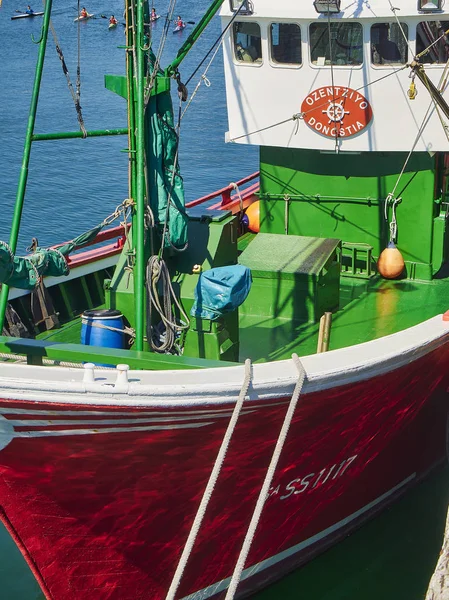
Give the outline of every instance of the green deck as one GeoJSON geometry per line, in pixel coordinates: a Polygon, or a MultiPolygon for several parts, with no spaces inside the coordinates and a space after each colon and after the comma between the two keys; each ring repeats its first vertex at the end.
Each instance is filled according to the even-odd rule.
{"type": "MultiPolygon", "coordinates": [[[[387,281],[377,277],[369,281],[342,278],[340,293],[340,310],[333,315],[330,344],[332,350],[364,342],[397,332],[417,324],[449,309],[449,279],[434,280],[431,282],[387,281]]],[[[260,362],[290,358],[292,353],[296,352],[301,356],[315,353],[318,339],[318,324],[305,323],[294,326],[289,319],[270,319],[254,316],[245,316],[240,319],[240,359],[250,356],[256,361],[260,362]]]]}

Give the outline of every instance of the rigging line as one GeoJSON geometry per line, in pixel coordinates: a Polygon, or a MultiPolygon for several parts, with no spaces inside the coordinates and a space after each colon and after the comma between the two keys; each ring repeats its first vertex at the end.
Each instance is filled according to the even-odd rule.
{"type": "MultiPolygon", "coordinates": [[[[449,142],[449,139],[448,126],[444,122],[437,102],[433,95],[429,84],[427,75],[426,75],[424,71],[424,79],[426,87],[433,102],[440,121],[440,123],[447,138],[449,142]]],[[[443,73],[441,77],[439,86],[439,88],[442,82],[443,81],[441,81],[445,75],[444,70],[443,73]]]]}
{"type": "MultiPolygon", "coordinates": [[[[435,108],[436,102],[431,95],[431,100],[428,108],[422,122],[412,147],[408,155],[391,194],[392,197],[394,197],[396,190],[403,175],[406,167],[415,148],[426,126],[427,126],[429,114],[433,104],[435,108]]],[[[444,70],[438,86],[440,89],[445,80],[444,78],[446,77],[444,70]]],[[[449,60],[448,63],[449,66],[449,60]]]]}
{"type": "MultiPolygon", "coordinates": [[[[219,50],[223,43],[223,40],[220,40],[219,44],[217,45],[215,50],[210,61],[205,70],[201,76],[183,112],[182,111],[181,119],[182,119],[190,106],[202,83],[204,81],[206,87],[210,87],[211,84],[209,80],[206,76],[208,71],[212,64],[219,50]]],[[[187,81],[185,85],[187,85],[187,81]]]]}
{"type": "Polygon", "coordinates": [[[407,36],[404,31],[402,25],[399,20],[396,13],[397,9],[397,8],[393,7],[391,0],[388,0],[389,2],[390,7],[394,15],[396,21],[398,25],[406,44],[410,52],[410,56],[414,56],[413,48],[411,46],[407,36]]]}
{"type": "MultiPolygon", "coordinates": [[[[328,31],[329,41],[330,65],[331,75],[332,95],[332,99],[334,107],[336,103],[335,91],[334,78],[333,63],[332,50],[332,38],[330,17],[330,13],[328,11],[327,16],[328,31]]],[[[335,152],[338,153],[338,133],[336,125],[334,128],[335,132],[335,152]]]]}
{"type": "Polygon", "coordinates": [[[176,0],[171,0],[168,9],[166,18],[164,23],[164,27],[159,44],[158,50],[155,59],[152,72],[150,76],[148,84],[146,88],[145,95],[145,103],[148,103],[154,83],[158,73],[160,63],[167,38],[168,36],[170,24],[172,22],[174,11],[176,7],[176,0]]]}
{"type": "Polygon", "coordinates": [[[248,137],[262,132],[284,124],[301,118],[301,113],[297,113],[293,115],[293,116],[276,123],[270,125],[251,132],[240,135],[229,140],[231,143],[242,138],[248,137]]]}
{"type": "Polygon", "coordinates": [[[449,34],[449,29],[445,31],[444,31],[442,35],[438,38],[431,44],[428,46],[421,52],[415,56],[415,60],[420,58],[424,55],[428,53],[431,48],[435,45],[448,34],[449,34]]]}
{"type": "Polygon", "coordinates": [[[195,69],[191,75],[190,75],[184,85],[188,85],[198,71],[206,60],[217,44],[222,43],[224,35],[226,34],[232,24],[243,8],[246,3],[242,1],[237,11],[235,12],[227,25],[212,45],[206,54],[195,69]]]}
{"type": "Polygon", "coordinates": [[[73,99],[75,107],[80,128],[83,134],[83,138],[87,138],[87,132],[84,123],[81,106],[80,105],[79,98],[75,92],[73,86],[61,47],[60,47],[58,38],[51,19],[49,25],[55,44],[56,51],[61,61],[63,72],[66,77],[68,87],[73,99]]]}
{"type": "Polygon", "coordinates": [[[427,110],[417,134],[411,149],[408,154],[402,169],[399,175],[395,185],[392,192],[391,191],[391,196],[394,198],[395,193],[398,186],[413,152],[428,122],[428,117],[433,105],[433,101],[432,99],[427,110]]]}
{"type": "MultiPolygon", "coordinates": [[[[326,106],[327,102],[323,102],[322,104],[315,107],[314,108],[302,113],[295,113],[293,116],[255,131],[238,136],[229,140],[229,142],[233,142],[237,140],[242,138],[251,136],[264,131],[284,124],[292,120],[294,121],[300,119],[304,118],[308,113],[319,109],[326,106]]],[[[362,90],[389,77],[398,73],[408,68],[408,65],[404,65],[403,67],[396,69],[385,75],[354,90],[357,92],[362,90]]]]}
{"type": "MultiPolygon", "coordinates": [[[[81,49],[80,51],[81,41],[80,35],[81,27],[81,22],[78,17],[77,25],[77,69],[76,92],[78,102],[80,102],[81,86],[81,49]]],[[[79,18],[80,12],[80,0],[77,0],[77,4],[78,16],[79,18]]]]}

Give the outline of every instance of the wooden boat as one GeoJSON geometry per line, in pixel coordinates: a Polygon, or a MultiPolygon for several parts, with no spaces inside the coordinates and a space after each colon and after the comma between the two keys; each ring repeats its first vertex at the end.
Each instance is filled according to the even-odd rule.
{"type": "Polygon", "coordinates": [[[11,18],[11,20],[14,20],[24,18],[30,18],[38,16],[41,16],[45,13],[43,12],[35,12],[31,13],[25,13],[14,15],[11,18]]]}
{"type": "Polygon", "coordinates": [[[89,14],[86,16],[80,16],[74,19],[74,22],[83,21],[85,21],[94,17],[95,17],[95,14],[89,14]]]}
{"type": "MultiPolygon", "coordinates": [[[[107,76],[106,87],[127,96],[131,127],[124,132],[112,128],[90,136],[128,134],[130,195],[121,210],[132,212],[132,232],[121,230],[118,242],[72,255],[65,280],[45,269],[61,254],[66,257],[72,244],[44,251],[37,249],[22,263],[14,255],[32,141],[84,136],[81,132],[35,134],[29,126],[10,246],[0,245],[3,276],[0,316],[7,310],[8,283],[26,278],[25,287],[48,275],[37,299],[26,290],[10,290],[8,327],[32,337],[0,337],[0,517],[23,553],[48,599],[215,598],[228,589],[228,597],[248,595],[318,555],[394,501],[445,460],[448,435],[449,285],[448,141],[440,121],[449,118],[446,89],[437,90],[448,59],[439,26],[447,10],[403,0],[398,22],[386,2],[377,7],[341,5],[340,0],[284,1],[281,12],[267,0],[221,7],[230,141],[260,145],[260,173],[184,206],[169,88],[169,78],[179,78],[182,61],[222,2],[215,1],[150,91],[150,60],[142,43],[148,4],[126,0],[127,78],[107,76]],[[96,327],[107,332],[102,345],[81,344],[96,327]],[[119,334],[123,347],[107,347],[111,334],[119,334]],[[406,36],[417,58],[411,64],[406,36]],[[124,324],[107,326],[120,313],[124,324]],[[431,42],[432,52],[418,40],[431,42]],[[247,226],[239,219],[246,210],[247,226]]],[[[86,236],[80,245],[118,239],[116,231],[86,236]]],[[[35,81],[40,84],[44,54],[40,52],[35,81]]],[[[43,44],[48,37],[48,19],[44,19],[43,44]]],[[[30,120],[33,124],[37,102],[32,102],[30,120]]]]}

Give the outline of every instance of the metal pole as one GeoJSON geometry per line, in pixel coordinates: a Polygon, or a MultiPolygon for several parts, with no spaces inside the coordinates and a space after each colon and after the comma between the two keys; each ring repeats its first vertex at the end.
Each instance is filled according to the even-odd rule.
{"type": "MultiPolygon", "coordinates": [[[[14,254],[16,251],[17,243],[25,195],[32,140],[34,130],[40,87],[45,57],[49,26],[52,7],[52,0],[46,0],[39,50],[29,115],[22,163],[17,192],[12,225],[10,234],[9,245],[14,254]]],[[[0,296],[0,331],[3,326],[8,299],[9,287],[3,283],[0,296]]]]}
{"type": "Polygon", "coordinates": [[[136,145],[136,169],[137,173],[136,200],[136,260],[134,274],[136,333],[135,350],[143,350],[145,307],[145,258],[144,235],[145,189],[145,122],[144,115],[145,107],[144,102],[145,66],[143,49],[144,45],[144,5],[146,0],[138,0],[136,8],[136,34],[134,42],[137,61],[137,72],[136,76],[137,97],[136,106],[137,110],[136,121],[137,136],[136,145]]]}
{"type": "Polygon", "coordinates": [[[111,128],[111,129],[87,131],[87,135],[80,131],[54,133],[34,134],[33,133],[31,142],[40,141],[60,140],[89,137],[115,136],[124,135],[128,135],[128,128],[115,129],[111,128]]]}

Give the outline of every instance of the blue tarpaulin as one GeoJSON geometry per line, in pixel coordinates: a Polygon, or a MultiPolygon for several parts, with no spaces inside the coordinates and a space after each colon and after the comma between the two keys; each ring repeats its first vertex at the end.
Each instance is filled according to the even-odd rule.
{"type": "Polygon", "coordinates": [[[190,313],[192,317],[197,317],[210,320],[216,320],[225,313],[233,311],[244,302],[250,290],[252,281],[250,268],[241,265],[230,265],[232,266],[218,267],[201,273],[195,291],[195,301],[190,313]]]}

